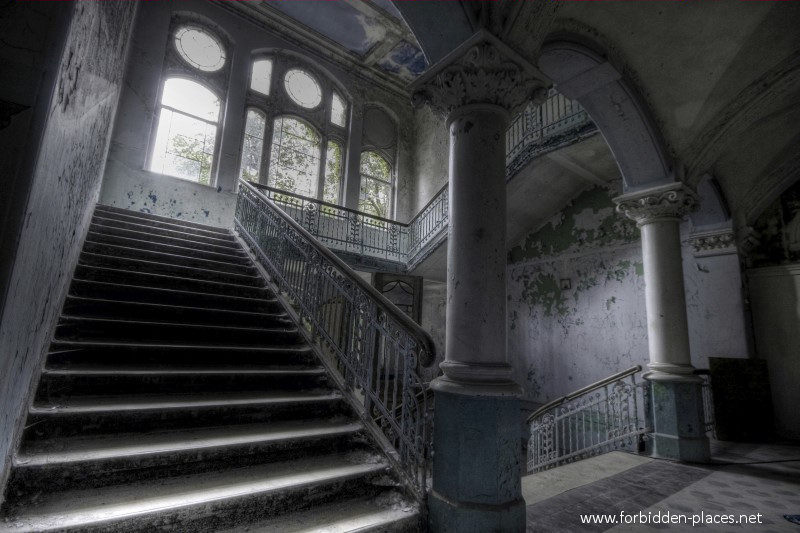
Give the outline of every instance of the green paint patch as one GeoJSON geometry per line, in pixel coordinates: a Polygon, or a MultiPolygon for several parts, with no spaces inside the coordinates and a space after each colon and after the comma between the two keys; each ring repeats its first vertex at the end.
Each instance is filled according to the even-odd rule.
{"type": "Polygon", "coordinates": [[[612,297],[606,300],[606,309],[609,310],[611,309],[612,305],[616,303],[616,297],[612,296],[612,297]]]}
{"type": "Polygon", "coordinates": [[[508,261],[512,263],[586,249],[586,247],[595,248],[634,242],[639,239],[639,231],[634,222],[627,219],[615,212],[615,206],[604,189],[596,187],[579,195],[572,202],[538,230],[527,235],[523,245],[512,248],[508,255],[508,261]]]}
{"type": "Polygon", "coordinates": [[[643,264],[642,262],[634,262],[634,270],[636,275],[640,277],[644,275],[644,271],[643,264]]]}
{"type": "Polygon", "coordinates": [[[547,317],[566,316],[570,313],[571,309],[566,303],[566,296],[564,292],[560,287],[557,279],[551,274],[539,272],[532,276],[523,276],[523,291],[522,298],[532,306],[537,305],[542,307],[543,314],[547,317]]]}

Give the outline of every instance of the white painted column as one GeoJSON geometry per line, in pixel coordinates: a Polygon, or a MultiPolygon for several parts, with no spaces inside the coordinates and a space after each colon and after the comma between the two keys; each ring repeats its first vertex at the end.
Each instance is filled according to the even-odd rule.
{"type": "Polygon", "coordinates": [[[436,532],[482,533],[488,531],[525,532],[525,504],[521,494],[521,417],[517,395],[522,391],[513,379],[513,369],[506,357],[506,193],[505,136],[511,111],[534,99],[544,100],[546,79],[530,64],[483,29],[422,75],[411,87],[415,101],[425,101],[446,118],[450,134],[450,170],[446,358],[440,366],[445,374],[431,383],[435,394],[433,484],[429,500],[429,531],[436,532]]]}
{"type": "Polygon", "coordinates": [[[701,382],[691,363],[680,240],[680,223],[683,217],[698,207],[698,198],[695,192],[679,182],[623,195],[615,199],[618,211],[635,221],[641,230],[650,362],[648,366],[651,371],[644,376],[653,383],[654,455],[693,462],[706,462],[709,458],[709,443],[705,435],[701,382]]]}

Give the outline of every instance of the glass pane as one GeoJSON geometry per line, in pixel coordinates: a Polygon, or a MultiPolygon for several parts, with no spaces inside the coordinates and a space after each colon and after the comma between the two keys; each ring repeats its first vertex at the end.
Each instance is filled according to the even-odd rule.
{"type": "Polygon", "coordinates": [[[198,182],[206,185],[210,184],[210,174],[212,165],[216,131],[216,127],[193,117],[177,112],[162,108],[160,113],[156,138],[150,167],[152,171],[198,182]]]}
{"type": "Polygon", "coordinates": [[[259,178],[263,146],[263,142],[265,126],[265,117],[263,113],[251,109],[247,111],[246,120],[245,133],[243,141],[242,156],[240,173],[240,177],[245,180],[258,182],[259,178]]]}
{"type": "Polygon", "coordinates": [[[385,182],[367,177],[362,175],[360,196],[359,203],[359,210],[368,213],[381,217],[388,218],[391,195],[391,185],[385,182]]]}
{"type": "Polygon", "coordinates": [[[265,95],[270,95],[270,86],[272,70],[272,61],[270,60],[265,59],[255,61],[252,66],[251,85],[250,84],[251,89],[265,95]]]}
{"type": "Polygon", "coordinates": [[[337,126],[346,127],[346,107],[345,102],[335,91],[332,96],[331,115],[331,122],[337,126]]]}
{"type": "Polygon", "coordinates": [[[368,151],[362,153],[360,164],[360,170],[361,174],[386,181],[391,181],[391,171],[388,162],[381,156],[375,152],[368,151]]]}
{"type": "Polygon", "coordinates": [[[332,203],[339,203],[339,195],[342,172],[342,145],[335,141],[329,141],[326,154],[326,166],[323,197],[324,201],[332,203]]]}
{"type": "Polygon", "coordinates": [[[185,26],[178,29],[175,34],[175,45],[179,54],[187,63],[201,71],[212,72],[219,70],[225,63],[226,56],[222,45],[211,34],[198,27],[185,26]]]}
{"type": "Polygon", "coordinates": [[[319,85],[313,77],[305,71],[298,69],[291,69],[286,74],[284,80],[284,86],[287,93],[294,102],[303,107],[311,109],[318,106],[322,99],[322,93],[319,85]]]}
{"type": "Polygon", "coordinates": [[[218,121],[220,106],[220,101],[212,92],[196,82],[180,78],[172,78],[165,81],[161,102],[165,105],[198,118],[214,122],[218,121]]]}
{"type": "Polygon", "coordinates": [[[279,117],[275,120],[272,141],[268,182],[271,186],[306,196],[316,197],[317,193],[321,144],[319,136],[310,126],[303,122],[292,118],[284,117],[279,117]]]}

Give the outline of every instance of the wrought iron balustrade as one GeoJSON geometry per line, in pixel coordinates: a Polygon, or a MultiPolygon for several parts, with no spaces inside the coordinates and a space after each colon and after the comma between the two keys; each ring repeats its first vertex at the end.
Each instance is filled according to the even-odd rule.
{"type": "Polygon", "coordinates": [[[637,380],[637,374],[642,368],[637,365],[547,404],[536,411],[528,419],[531,434],[528,445],[528,474],[614,450],[640,451],[648,434],[652,432],[652,418],[650,398],[650,382],[637,380]]]}
{"type": "MultiPolygon", "coordinates": [[[[446,237],[449,220],[449,187],[446,183],[412,220],[406,224],[260,184],[252,183],[257,188],[323,244],[334,250],[380,259],[399,264],[406,268],[413,268],[428,256],[446,237]]],[[[508,175],[509,178],[533,157],[548,149],[579,140],[583,135],[597,131],[588,115],[577,102],[573,102],[551,89],[548,99],[540,106],[529,105],[512,123],[506,134],[508,175]]]]}
{"type": "Polygon", "coordinates": [[[435,348],[428,334],[316,239],[294,218],[267,196],[263,189],[242,180],[237,201],[235,223],[237,229],[280,290],[296,309],[303,325],[333,367],[338,369],[353,397],[363,404],[364,410],[396,450],[396,460],[420,498],[424,497],[429,470],[431,425],[429,410],[431,399],[418,372],[418,365],[431,365],[435,357],[435,348]]]}
{"type": "Polygon", "coordinates": [[[702,400],[704,412],[704,420],[705,432],[715,435],[715,417],[713,397],[711,378],[710,370],[706,369],[698,369],[694,372],[702,379],[702,400]]]}

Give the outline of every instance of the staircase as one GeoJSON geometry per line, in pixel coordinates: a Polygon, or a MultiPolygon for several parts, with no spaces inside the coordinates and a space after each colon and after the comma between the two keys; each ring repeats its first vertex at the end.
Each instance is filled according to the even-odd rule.
{"type": "Polygon", "coordinates": [[[0,532],[45,531],[264,531],[285,533],[299,531],[417,531],[420,524],[420,511],[370,437],[357,412],[340,392],[231,231],[98,205],[54,336],[13,465],[0,518],[0,532]]]}

